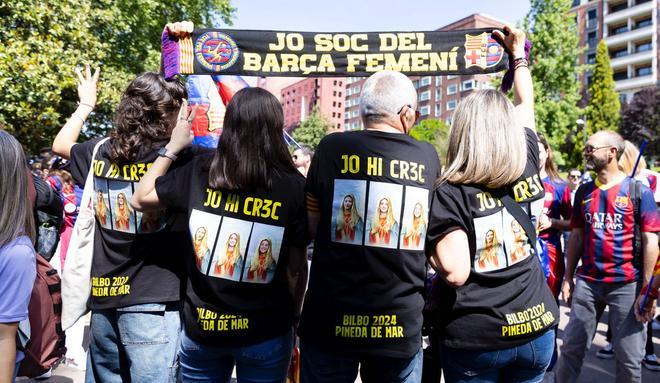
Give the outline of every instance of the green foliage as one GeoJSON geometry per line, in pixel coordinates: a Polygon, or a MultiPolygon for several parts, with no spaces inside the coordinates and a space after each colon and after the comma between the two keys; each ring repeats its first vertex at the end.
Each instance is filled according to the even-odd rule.
{"type": "Polygon", "coordinates": [[[430,142],[435,148],[441,160],[443,160],[446,156],[447,151],[450,127],[443,121],[434,119],[426,119],[419,122],[410,132],[410,136],[420,141],[430,142]]]}
{"type": "Polygon", "coordinates": [[[598,45],[596,58],[596,62],[591,79],[591,84],[589,88],[589,100],[586,112],[587,120],[587,135],[589,136],[598,131],[603,130],[617,130],[620,117],[620,105],[619,96],[615,89],[615,83],[613,79],[613,72],[610,65],[610,61],[608,49],[604,40],[601,40],[598,45]]]}
{"type": "Polygon", "coordinates": [[[544,133],[554,149],[555,160],[559,165],[574,166],[581,163],[581,132],[576,131],[575,122],[581,112],[577,105],[580,98],[580,86],[577,75],[584,69],[576,64],[581,51],[578,47],[579,40],[574,18],[568,11],[571,7],[572,0],[532,0],[530,11],[525,20],[524,28],[528,33],[528,38],[533,44],[531,55],[530,68],[534,82],[536,126],[539,131],[544,133]]]}
{"type": "Polygon", "coordinates": [[[644,89],[636,93],[630,102],[624,106],[622,110],[619,130],[622,136],[634,143],[639,147],[644,139],[649,141],[645,151],[644,156],[647,161],[651,158],[657,158],[660,154],[660,140],[657,139],[660,132],[660,86],[644,89]]]}
{"type": "Polygon", "coordinates": [[[98,106],[86,125],[85,135],[94,135],[105,132],[111,125],[113,111],[129,81],[143,71],[159,71],[160,61],[160,38],[163,27],[168,21],[191,20],[198,26],[218,26],[221,21],[230,25],[233,10],[229,0],[32,0],[0,1],[0,17],[5,25],[0,31],[0,94],[0,123],[16,136],[29,152],[35,152],[40,146],[50,146],[55,135],[76,107],[77,97],[74,68],[88,62],[93,66],[101,66],[98,106]]]}
{"type": "Polygon", "coordinates": [[[309,116],[303,121],[300,124],[293,132],[293,138],[300,144],[305,144],[310,146],[315,149],[321,140],[326,134],[330,126],[330,124],[322,115],[319,111],[318,107],[314,106],[309,116]]]}

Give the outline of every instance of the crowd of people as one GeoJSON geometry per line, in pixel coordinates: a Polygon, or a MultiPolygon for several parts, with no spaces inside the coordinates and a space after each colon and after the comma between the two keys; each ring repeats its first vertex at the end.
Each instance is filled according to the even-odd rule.
{"type": "MultiPolygon", "coordinates": [[[[642,165],[632,172],[639,151],[614,131],[601,131],[588,138],[584,152],[588,172],[593,172],[596,180],[586,181],[578,169],[569,169],[567,182],[560,177],[548,140],[535,130],[533,90],[523,31],[507,26],[493,32],[513,57],[514,103],[498,90],[475,90],[455,109],[444,167],[433,146],[408,136],[419,116],[416,90],[408,76],[385,70],[368,77],[360,94],[360,113],[366,130],[327,135],[315,149],[303,145],[291,153],[283,137],[283,108],[274,96],[261,88],[244,88],[227,105],[221,138],[216,150],[192,146],[191,123],[197,110],[188,106],[185,85],[149,71],[134,78],[122,95],[109,136],[78,143],[82,127],[96,105],[100,70],[77,72],[79,106],[53,140],[53,159],[45,152],[30,166],[17,139],[0,129],[0,383],[13,381],[23,356],[16,338],[19,323],[27,318],[37,254],[56,247],[62,272],[83,189],[90,186],[95,219],[90,298],[91,322],[85,382],[228,382],[234,369],[239,382],[285,382],[299,337],[301,383],[349,383],[359,375],[364,382],[438,382],[441,370],[446,382],[540,382],[551,369],[557,382],[576,382],[599,320],[607,305],[617,382],[641,382],[641,366],[658,367],[652,348],[644,351],[658,296],[657,264],[659,223],[655,174],[642,165]],[[35,238],[49,235],[43,216],[34,214],[41,182],[58,196],[60,224],[55,224],[59,245],[35,238]],[[561,350],[556,349],[560,296],[571,308],[561,350]],[[423,349],[423,333],[432,339],[428,358],[423,349]]],[[[166,26],[175,39],[192,32],[192,23],[182,22],[166,26]]]]}

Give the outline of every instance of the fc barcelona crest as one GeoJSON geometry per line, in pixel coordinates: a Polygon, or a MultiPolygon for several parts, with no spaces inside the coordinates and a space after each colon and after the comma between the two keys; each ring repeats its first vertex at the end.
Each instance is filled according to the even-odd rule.
{"type": "Polygon", "coordinates": [[[476,36],[466,34],[465,36],[466,40],[464,45],[465,49],[465,67],[468,68],[475,66],[485,69],[496,66],[502,59],[504,54],[504,49],[497,41],[493,39],[489,33],[484,32],[476,36]]]}
{"type": "Polygon", "coordinates": [[[614,202],[616,207],[621,208],[626,208],[628,205],[629,198],[626,196],[616,196],[615,202],[614,202]]]}

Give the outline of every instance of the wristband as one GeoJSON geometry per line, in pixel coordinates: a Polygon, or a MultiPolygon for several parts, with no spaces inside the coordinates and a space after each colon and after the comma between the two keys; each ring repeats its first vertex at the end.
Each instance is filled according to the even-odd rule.
{"type": "Polygon", "coordinates": [[[81,102],[79,102],[79,106],[82,105],[89,107],[92,109],[94,109],[94,106],[90,104],[81,102]]]}
{"type": "Polygon", "coordinates": [[[75,113],[74,113],[70,116],[73,117],[77,117],[83,124],[87,121],[75,113]]]}

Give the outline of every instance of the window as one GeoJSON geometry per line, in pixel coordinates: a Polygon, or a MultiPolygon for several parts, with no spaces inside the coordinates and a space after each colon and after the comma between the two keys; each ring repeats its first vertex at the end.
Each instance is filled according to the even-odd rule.
{"type": "Polygon", "coordinates": [[[436,103],[435,106],[435,117],[439,117],[440,116],[442,112],[441,108],[441,104],[440,103],[436,103]]]}
{"type": "Polygon", "coordinates": [[[463,81],[462,85],[462,89],[463,91],[475,89],[475,85],[474,80],[466,80],[468,81],[463,81]]]}
{"type": "Polygon", "coordinates": [[[332,118],[335,118],[336,117],[336,113],[334,112],[332,112],[332,118]]]}
{"type": "Polygon", "coordinates": [[[339,107],[337,108],[341,108],[342,107],[342,103],[340,101],[337,106],[339,107]]]}
{"type": "Polygon", "coordinates": [[[352,88],[349,88],[345,91],[347,92],[347,96],[351,96],[352,94],[352,88]]]}
{"type": "Polygon", "coordinates": [[[638,77],[652,75],[652,66],[648,66],[636,68],[635,73],[637,78],[638,77]]]}
{"type": "Polygon", "coordinates": [[[333,83],[334,86],[337,86],[338,85],[336,80],[334,80],[333,83]]]}
{"type": "Polygon", "coordinates": [[[359,113],[358,110],[354,110],[352,113],[352,117],[354,118],[358,117],[359,113]]]}
{"type": "Polygon", "coordinates": [[[452,122],[452,117],[449,117],[446,121],[447,125],[451,126],[452,122]]]}
{"type": "Polygon", "coordinates": [[[597,9],[593,8],[595,9],[590,9],[587,13],[587,28],[592,28],[597,26],[597,9]]]}
{"type": "Polygon", "coordinates": [[[615,35],[624,33],[628,31],[628,26],[624,24],[624,25],[619,26],[610,28],[610,35],[615,35]]]}
{"type": "Polygon", "coordinates": [[[430,85],[431,83],[431,76],[424,76],[426,77],[422,77],[420,81],[420,87],[430,85]]]}
{"type": "Polygon", "coordinates": [[[447,80],[450,80],[455,78],[459,76],[456,75],[448,75],[447,78],[447,80]]]}
{"type": "Polygon", "coordinates": [[[572,3],[571,7],[575,7],[579,5],[580,5],[580,0],[573,0],[572,3]]]}
{"type": "Polygon", "coordinates": [[[333,101],[332,106],[335,107],[336,107],[336,101],[333,101]]]}
{"type": "Polygon", "coordinates": [[[354,121],[352,126],[354,130],[355,129],[358,129],[359,125],[360,124],[356,121],[354,121]]]}
{"type": "Polygon", "coordinates": [[[625,104],[627,101],[627,95],[622,93],[622,94],[619,95],[620,101],[621,104],[625,104]]]}
{"type": "Polygon", "coordinates": [[[338,95],[340,97],[342,97],[342,92],[339,92],[338,95]]]}
{"type": "Polygon", "coordinates": [[[419,88],[419,82],[420,81],[416,80],[412,82],[414,83],[413,84],[416,90],[417,89],[419,88]]]}
{"type": "Polygon", "coordinates": [[[428,116],[430,112],[430,107],[427,105],[420,107],[420,115],[423,116],[428,116]]]}
{"type": "MultiPolygon", "coordinates": [[[[610,58],[616,58],[621,57],[629,55],[628,54],[627,48],[623,48],[612,52],[610,56],[612,57],[610,58]]],[[[594,56],[594,60],[593,60],[595,63],[595,53],[594,56]]],[[[589,62],[590,64],[592,63],[590,62],[589,62]]]]}
{"type": "Polygon", "coordinates": [[[349,111],[350,112],[346,112],[345,115],[345,119],[350,119],[351,117],[351,112],[349,111]]]}
{"type": "Polygon", "coordinates": [[[442,81],[442,76],[436,76],[435,79],[435,86],[437,86],[441,85],[442,81]]]}
{"type": "Polygon", "coordinates": [[[452,95],[457,93],[457,85],[449,85],[447,88],[447,95],[452,95]]]}
{"type": "Polygon", "coordinates": [[[339,81],[338,85],[341,86],[343,85],[342,81],[339,81]]]}
{"type": "Polygon", "coordinates": [[[627,8],[627,1],[623,1],[623,2],[619,4],[613,5],[610,8],[610,13],[618,12],[627,8]]]}
{"type": "Polygon", "coordinates": [[[596,55],[595,53],[591,53],[587,55],[587,64],[594,64],[596,60],[596,55]]]}
{"type": "Polygon", "coordinates": [[[355,87],[354,90],[354,94],[356,94],[360,93],[361,89],[361,88],[359,85],[355,87]]]}
{"type": "Polygon", "coordinates": [[[337,91],[333,91],[333,96],[337,96],[337,91]]]}
{"type": "Polygon", "coordinates": [[[426,101],[430,99],[430,92],[428,89],[427,91],[421,92],[419,95],[419,101],[426,101]]]}
{"type": "Polygon", "coordinates": [[[441,88],[436,88],[435,93],[435,99],[436,101],[441,99],[442,97],[441,88]]]}
{"type": "Polygon", "coordinates": [[[615,72],[613,75],[613,79],[616,81],[624,80],[628,79],[628,76],[626,71],[621,71],[619,72],[615,72]]]}
{"type": "Polygon", "coordinates": [[[636,22],[634,29],[645,28],[643,27],[651,26],[652,24],[652,18],[648,17],[650,18],[643,19],[636,22]]]}
{"type": "Polygon", "coordinates": [[[341,128],[341,124],[339,122],[336,126],[337,129],[340,129],[341,128]]]}
{"type": "Polygon", "coordinates": [[[450,111],[455,109],[457,104],[456,100],[451,100],[447,102],[447,110],[450,111]]]}
{"type": "Polygon", "coordinates": [[[646,42],[636,44],[635,52],[642,52],[652,50],[652,42],[650,41],[646,42]]]}
{"type": "Polygon", "coordinates": [[[593,48],[596,47],[598,42],[597,38],[597,34],[594,30],[593,32],[589,32],[587,36],[587,43],[589,48],[593,48]]]}

